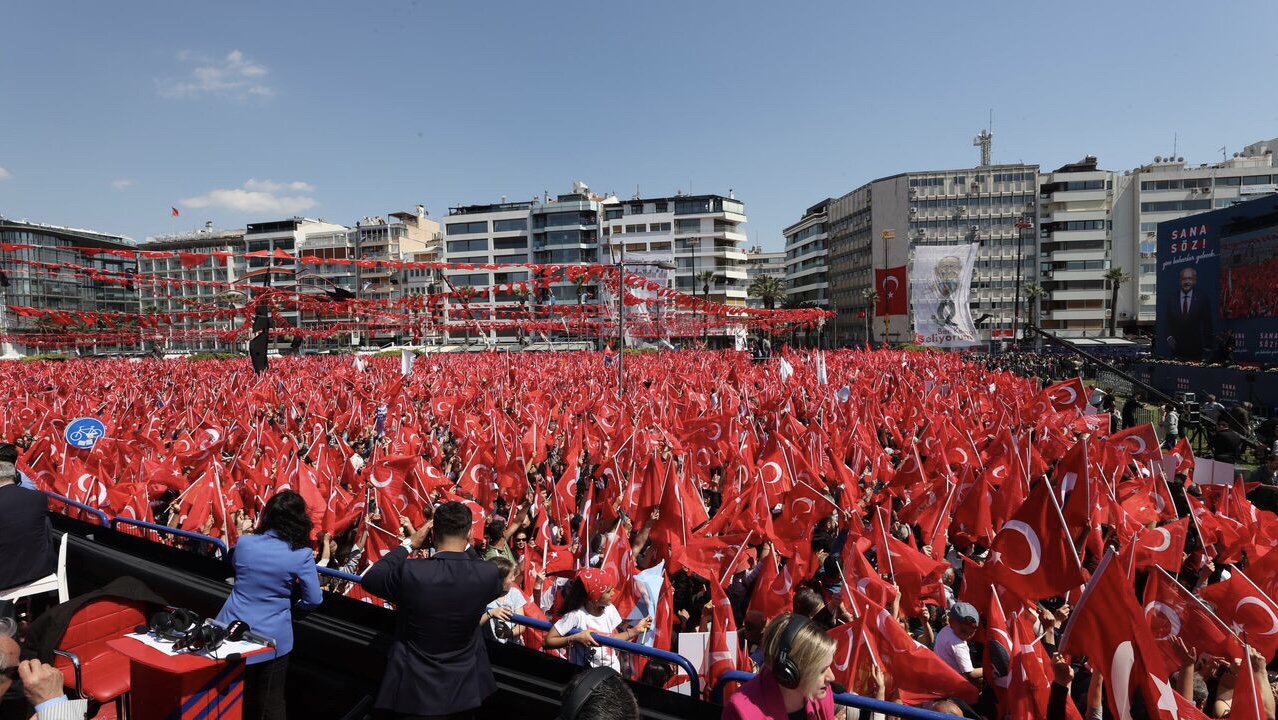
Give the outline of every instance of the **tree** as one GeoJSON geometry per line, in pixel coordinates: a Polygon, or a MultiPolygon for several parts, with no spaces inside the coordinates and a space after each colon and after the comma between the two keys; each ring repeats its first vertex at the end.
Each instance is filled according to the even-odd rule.
{"type": "MultiPolygon", "coordinates": [[[[867,288],[862,291],[862,296],[867,305],[865,310],[866,326],[866,344],[872,343],[872,325],[875,312],[880,296],[877,290],[873,288],[867,288]]],[[[885,335],[884,342],[887,343],[886,330],[885,335]]]]}
{"type": "Polygon", "coordinates": [[[1111,337],[1116,337],[1118,306],[1118,296],[1121,285],[1130,280],[1131,276],[1122,269],[1117,267],[1109,269],[1105,274],[1104,278],[1109,285],[1111,290],[1110,307],[1110,319],[1109,328],[1111,337]]]}
{"type": "Polygon", "coordinates": [[[771,275],[757,275],[750,283],[747,290],[748,294],[761,300],[765,308],[770,310],[775,308],[778,301],[784,298],[786,294],[781,280],[771,275]]]}
{"type": "Polygon", "coordinates": [[[1029,310],[1030,324],[1037,326],[1039,323],[1038,317],[1039,303],[1039,299],[1046,294],[1046,290],[1040,284],[1033,282],[1025,284],[1022,290],[1025,299],[1029,310]]]}

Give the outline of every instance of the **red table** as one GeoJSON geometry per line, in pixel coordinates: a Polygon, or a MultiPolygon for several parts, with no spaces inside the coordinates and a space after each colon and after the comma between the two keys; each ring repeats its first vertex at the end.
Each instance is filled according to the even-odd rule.
{"type": "MultiPolygon", "coordinates": [[[[190,654],[168,655],[132,637],[121,637],[107,642],[110,648],[130,659],[130,716],[132,720],[187,720],[215,718],[222,720],[241,720],[245,664],[242,659],[235,662],[190,654]]],[[[246,655],[253,655],[271,650],[264,647],[246,655]]]]}

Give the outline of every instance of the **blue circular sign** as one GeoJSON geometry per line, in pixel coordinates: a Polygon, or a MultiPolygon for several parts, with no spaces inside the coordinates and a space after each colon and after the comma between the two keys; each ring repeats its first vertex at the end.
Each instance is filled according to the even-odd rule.
{"type": "Polygon", "coordinates": [[[105,425],[100,421],[94,418],[83,417],[75,420],[68,424],[64,433],[65,440],[70,446],[80,449],[89,449],[93,447],[97,440],[105,435],[105,425]]]}

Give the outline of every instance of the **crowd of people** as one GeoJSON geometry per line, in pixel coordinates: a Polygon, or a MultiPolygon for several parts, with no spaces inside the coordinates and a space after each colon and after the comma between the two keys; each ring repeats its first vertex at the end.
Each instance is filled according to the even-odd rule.
{"type": "MultiPolygon", "coordinates": [[[[400,619],[376,706],[399,717],[475,713],[494,688],[482,637],[519,644],[634,681],[672,689],[687,685],[678,668],[599,642],[603,636],[704,657],[702,687],[712,688],[727,669],[758,672],[753,682],[729,687],[725,718],[835,717],[831,694],[843,690],[973,718],[1096,716],[1103,704],[1118,717],[1167,711],[1186,717],[1274,717],[1268,666],[1278,648],[1278,516],[1252,505],[1245,486],[1195,483],[1193,455],[1183,437],[1163,449],[1154,426],[1125,424],[1076,377],[1048,383],[1014,374],[1036,359],[975,363],[951,354],[872,351],[787,354],[764,364],[730,351],[692,351],[628,358],[622,388],[598,352],[427,358],[405,376],[397,362],[320,357],[280,360],[259,377],[236,361],[72,361],[0,369],[10,391],[0,433],[20,449],[15,468],[23,482],[119,516],[193,531],[234,545],[235,586],[220,617],[269,623],[280,638],[290,637],[286,610],[309,611],[329,591],[395,609],[400,619]],[[109,430],[90,451],[71,449],[58,433],[77,417],[99,417],[109,430]],[[316,575],[315,565],[361,576],[360,582],[316,575]],[[514,615],[549,620],[548,632],[519,625],[514,615]]],[[[282,642],[276,659],[250,680],[281,695],[289,653],[282,642]]],[[[265,693],[260,718],[282,712],[265,693]]]]}

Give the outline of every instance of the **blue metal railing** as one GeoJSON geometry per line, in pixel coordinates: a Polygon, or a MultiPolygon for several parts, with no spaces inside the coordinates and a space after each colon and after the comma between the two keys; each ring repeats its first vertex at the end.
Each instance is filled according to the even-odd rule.
{"type": "Polygon", "coordinates": [[[229,552],[226,544],[220,539],[194,532],[143,521],[119,517],[115,517],[110,522],[110,527],[117,530],[120,525],[137,527],[160,534],[167,534],[209,544],[219,553],[219,557],[226,558],[229,552]]]}
{"type": "Polygon", "coordinates": [[[51,499],[56,500],[65,504],[76,508],[91,515],[104,527],[110,527],[110,521],[107,515],[102,511],[58,494],[44,490],[44,494],[51,499]]]}
{"type": "MultiPolygon", "coordinates": [[[[697,670],[687,658],[672,652],[666,651],[640,644],[634,643],[592,633],[596,641],[603,645],[627,652],[674,663],[682,668],[687,674],[691,689],[691,696],[695,698],[700,697],[701,691],[700,680],[697,670]]],[[[549,622],[516,614],[512,614],[511,621],[543,631],[549,631],[553,626],[549,622]]]]}
{"type": "MultiPolygon", "coordinates": [[[[924,709],[917,708],[849,693],[841,693],[833,695],[833,700],[837,704],[908,720],[953,720],[954,716],[924,709]]],[[[729,682],[746,682],[754,678],[756,674],[742,671],[729,671],[721,675],[712,691],[712,702],[722,704],[723,700],[724,685],[729,682]]]]}
{"type": "Polygon", "coordinates": [[[316,567],[318,574],[340,579],[360,584],[362,580],[361,576],[317,565],[316,567]]]}

